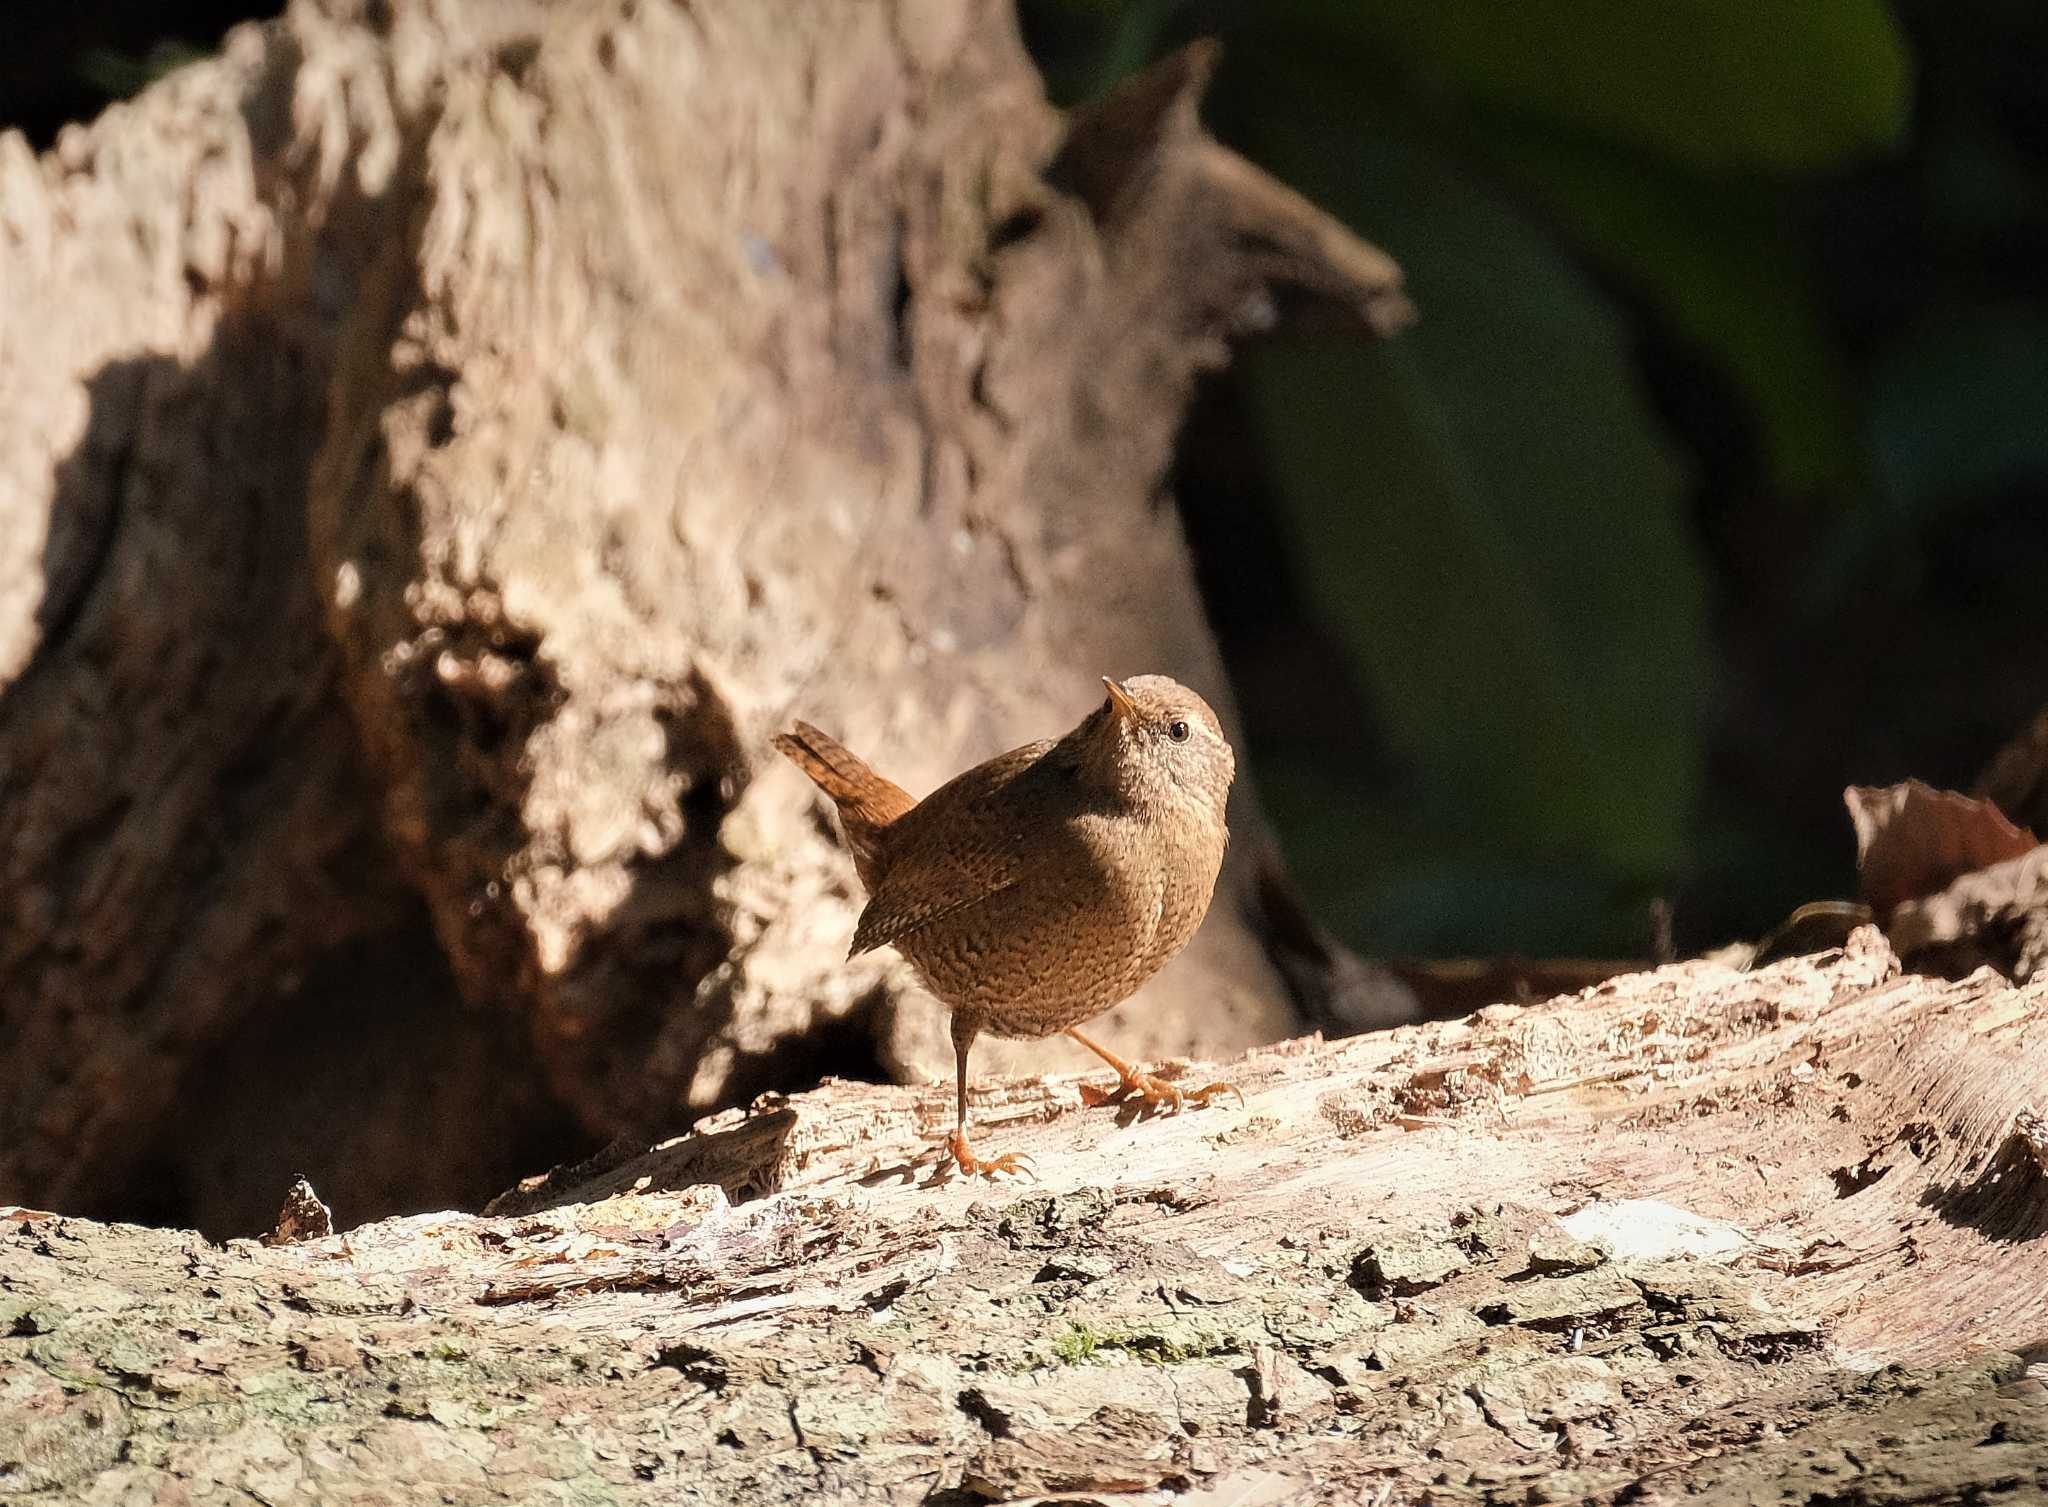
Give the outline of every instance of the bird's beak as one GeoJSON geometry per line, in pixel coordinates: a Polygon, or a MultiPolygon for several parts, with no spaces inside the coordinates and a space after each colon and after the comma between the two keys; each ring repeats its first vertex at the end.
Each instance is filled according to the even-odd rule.
{"type": "Polygon", "coordinates": [[[1122,718],[1128,722],[1137,720],[1137,709],[1124,688],[1114,680],[1106,676],[1102,679],[1110,700],[1122,718]]]}

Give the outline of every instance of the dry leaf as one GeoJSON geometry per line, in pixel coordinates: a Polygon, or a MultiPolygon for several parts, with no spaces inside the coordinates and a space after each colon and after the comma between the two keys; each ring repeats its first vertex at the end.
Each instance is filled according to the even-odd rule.
{"type": "Polygon", "coordinates": [[[324,1239],[334,1234],[332,1212],[319,1198],[307,1179],[299,1175],[289,1187],[272,1230],[265,1238],[267,1244],[280,1245],[324,1239]]]}
{"type": "Polygon", "coordinates": [[[1885,918],[1900,903],[1937,892],[1962,875],[2022,855],[2037,846],[2037,838],[2013,824],[1995,804],[1910,780],[1887,787],[1848,786],[1844,796],[1857,836],[1861,895],[1878,917],[1885,918]]]}

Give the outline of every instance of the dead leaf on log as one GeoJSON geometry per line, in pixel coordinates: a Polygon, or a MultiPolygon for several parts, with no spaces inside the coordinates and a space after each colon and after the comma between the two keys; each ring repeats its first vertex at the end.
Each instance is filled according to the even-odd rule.
{"type": "Polygon", "coordinates": [[[2033,834],[2014,825],[1995,804],[1911,780],[1885,787],[1850,786],[1844,796],[1857,835],[1859,877],[1863,897],[1879,917],[1887,917],[1901,903],[1934,893],[1963,875],[2021,855],[2038,845],[2033,834]]]}
{"type": "Polygon", "coordinates": [[[272,1231],[265,1238],[265,1244],[282,1245],[325,1239],[335,1234],[332,1212],[320,1199],[309,1181],[301,1175],[295,1179],[287,1191],[272,1231]]]}

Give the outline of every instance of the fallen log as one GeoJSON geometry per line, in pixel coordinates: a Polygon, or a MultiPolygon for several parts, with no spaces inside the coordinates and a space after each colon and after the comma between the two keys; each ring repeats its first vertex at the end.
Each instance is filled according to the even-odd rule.
{"type": "Polygon", "coordinates": [[[984,1082],[971,1104],[980,1137],[1037,1159],[1036,1183],[954,1182],[940,1173],[946,1090],[841,1083],[724,1112],[653,1148],[629,1146],[522,1183],[480,1215],[434,1213],[273,1245],[0,1210],[0,1489],[76,1500],[840,1502],[1948,1502],[2041,1499],[2048,1487],[2048,1188],[2040,1137],[2048,988],[1907,975],[1874,929],[1839,952],[1748,971],[1701,960],[1613,979],[1573,996],[1342,1041],[1292,1040],[1224,1065],[1246,1100],[1158,1118],[1081,1102],[1106,1072],[984,1082]]]}

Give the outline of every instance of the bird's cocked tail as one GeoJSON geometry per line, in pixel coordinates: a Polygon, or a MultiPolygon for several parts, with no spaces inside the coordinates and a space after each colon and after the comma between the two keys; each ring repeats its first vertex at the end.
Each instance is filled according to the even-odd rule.
{"type": "Polygon", "coordinates": [[[834,802],[863,882],[872,890],[879,862],[880,833],[917,803],[906,791],[880,775],[851,750],[810,724],[798,720],[790,732],[774,736],[773,745],[801,769],[834,802]]]}

